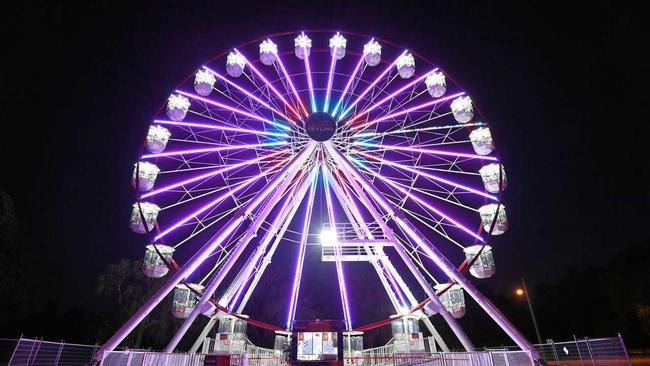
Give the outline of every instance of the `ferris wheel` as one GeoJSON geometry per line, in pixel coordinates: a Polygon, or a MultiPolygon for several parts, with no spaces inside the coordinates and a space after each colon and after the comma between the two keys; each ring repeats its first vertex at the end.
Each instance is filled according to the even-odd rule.
{"type": "Polygon", "coordinates": [[[443,349],[447,348],[428,316],[441,316],[468,352],[475,348],[456,319],[464,315],[466,293],[523,349],[533,351],[532,346],[487,298],[478,291],[469,278],[484,279],[496,273],[491,238],[507,231],[508,222],[501,196],[507,185],[505,170],[498,157],[488,123],[480,116],[469,95],[439,67],[408,49],[380,39],[352,33],[319,31],[274,34],[234,48],[206,62],[175,88],[148,128],[141,155],[133,170],[132,183],[136,193],[129,224],[132,230],[143,235],[144,273],[151,278],[168,277],[162,286],[102,348],[102,353],[114,349],[154,307],[172,293],[172,314],[184,321],[165,349],[171,353],[195,320],[201,316],[216,317],[221,314],[243,317],[247,304],[278,249],[289,245],[294,256],[285,273],[292,286],[287,302],[286,323],[273,325],[279,330],[291,330],[299,303],[308,245],[320,245],[321,260],[335,266],[342,314],[347,331],[369,329],[356,322],[346,281],[346,266],[351,262],[368,262],[367,270],[375,272],[395,312],[391,319],[410,316],[421,319],[443,349]],[[320,201],[326,214],[316,220],[313,210],[320,201]],[[427,298],[415,298],[422,290],[427,298]]]}

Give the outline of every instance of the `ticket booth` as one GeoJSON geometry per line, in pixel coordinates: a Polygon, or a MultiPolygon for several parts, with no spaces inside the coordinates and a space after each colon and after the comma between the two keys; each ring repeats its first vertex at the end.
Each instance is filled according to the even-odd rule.
{"type": "Polygon", "coordinates": [[[311,320],[309,321],[294,321],[291,342],[291,352],[290,357],[292,365],[319,366],[331,366],[335,365],[339,366],[343,366],[343,353],[344,349],[343,336],[345,325],[344,321],[336,320],[311,320]]]}

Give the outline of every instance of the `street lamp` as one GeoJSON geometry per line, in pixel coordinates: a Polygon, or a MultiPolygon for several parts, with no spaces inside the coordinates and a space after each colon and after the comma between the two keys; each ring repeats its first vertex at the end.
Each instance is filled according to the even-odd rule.
{"type": "Polygon", "coordinates": [[[540,332],[538,327],[536,318],[529,295],[524,278],[521,279],[522,287],[515,290],[515,294],[519,297],[525,296],[528,306],[529,311],[532,319],[538,342],[538,344],[542,344],[540,332]]]}

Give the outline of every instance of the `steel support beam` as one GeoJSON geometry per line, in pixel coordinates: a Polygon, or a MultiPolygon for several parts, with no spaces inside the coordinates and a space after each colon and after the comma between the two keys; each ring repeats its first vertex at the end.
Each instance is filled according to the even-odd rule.
{"type": "MultiPolygon", "coordinates": [[[[273,183],[269,184],[263,192],[274,191],[266,203],[260,210],[254,219],[251,225],[239,242],[234,250],[230,252],[228,258],[219,270],[217,274],[211,279],[194,309],[181,325],[166,347],[164,352],[172,352],[176,347],[195,319],[204,309],[209,300],[251,240],[256,237],[259,228],[275,206],[282,198],[286,189],[300,170],[300,166],[304,163],[313,150],[313,144],[304,150],[300,155],[279,174],[274,178],[273,183]]],[[[253,213],[248,209],[242,214],[247,216],[253,213]]],[[[278,230],[274,226],[270,231],[278,230]]],[[[275,225],[281,220],[276,220],[275,225]]]]}
{"type": "MultiPolygon", "coordinates": [[[[380,224],[386,236],[395,243],[394,247],[401,259],[407,266],[420,285],[429,297],[437,310],[448,324],[463,346],[468,351],[474,351],[475,348],[471,341],[457,321],[444,307],[432,288],[417,268],[384,220],[382,216],[374,207],[371,200],[365,193],[366,190],[374,199],[383,199],[381,193],[356,171],[351,167],[346,158],[341,155],[332,144],[326,143],[327,150],[334,159],[338,162],[338,166],[344,174],[361,201],[369,211],[377,223],[380,224]],[[364,190],[359,186],[359,182],[363,185],[364,190]]],[[[390,207],[386,202],[386,207],[390,207]]]]}
{"type": "Polygon", "coordinates": [[[426,238],[405,216],[386,200],[376,188],[361,174],[357,171],[353,169],[346,159],[331,144],[327,144],[329,152],[337,157],[341,165],[340,167],[352,177],[362,184],[364,189],[375,199],[380,206],[386,210],[389,216],[434,262],[450,279],[462,286],[465,290],[522,350],[529,352],[538,363],[541,358],[540,354],[524,336],[520,333],[498,309],[492,302],[479,292],[477,288],[426,238]]]}

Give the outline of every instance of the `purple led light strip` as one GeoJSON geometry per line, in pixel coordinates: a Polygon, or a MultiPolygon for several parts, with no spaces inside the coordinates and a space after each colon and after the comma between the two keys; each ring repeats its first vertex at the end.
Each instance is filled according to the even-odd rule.
{"type": "Polygon", "coordinates": [[[268,154],[246,161],[220,168],[213,171],[190,178],[183,181],[172,184],[146,193],[141,196],[141,199],[153,196],[166,191],[191,183],[217,175],[221,174],[234,169],[248,165],[250,165],[262,160],[281,154],[285,153],[290,151],[288,149],[284,149],[279,151],[268,154]]]}
{"type": "Polygon", "coordinates": [[[232,86],[254,100],[286,119],[288,122],[297,123],[286,115],[254,95],[244,88],[226,78],[215,71],[205,66],[202,67],[228,84],[232,86]]]}
{"type": "Polygon", "coordinates": [[[363,97],[395,66],[400,57],[407,53],[407,50],[404,50],[400,56],[393,61],[370,85],[358,96],[356,100],[345,109],[341,114],[338,119],[339,121],[346,116],[363,97]]]}
{"type": "Polygon", "coordinates": [[[298,103],[302,110],[305,116],[308,116],[309,114],[293,83],[291,78],[288,73],[283,63],[279,54],[276,54],[276,60],[285,77],[285,79],[289,85],[298,102],[298,103]]]}
{"type": "Polygon", "coordinates": [[[224,146],[205,148],[193,149],[158,153],[146,154],[141,157],[144,158],[151,158],[166,157],[178,155],[191,154],[203,153],[216,152],[227,151],[241,149],[257,149],[267,147],[283,145],[287,145],[289,143],[285,141],[280,141],[276,142],[272,142],[259,144],[251,144],[228,146],[224,146]]]}
{"type": "MultiPolygon", "coordinates": [[[[288,158],[277,163],[270,168],[244,181],[237,184],[230,188],[229,192],[218,197],[175,223],[174,224],[157,235],[154,239],[154,242],[165,236],[198,215],[217,205],[229,197],[231,197],[239,191],[246,187],[251,183],[261,177],[269,174],[286,161],[291,158],[288,158]]],[[[262,196],[266,198],[266,195],[262,196]]],[[[252,204],[248,206],[253,206],[252,204]]]]}
{"type": "Polygon", "coordinates": [[[245,61],[249,67],[278,97],[299,119],[300,117],[299,113],[295,109],[282,95],[263,75],[243,54],[236,49],[234,49],[245,61]]]}
{"type": "MultiPolygon", "coordinates": [[[[348,329],[352,329],[351,324],[351,319],[347,294],[346,284],[343,265],[340,258],[341,254],[340,248],[335,247],[337,274],[341,295],[342,305],[347,328],[348,329]]],[[[324,171],[323,176],[324,187],[326,198],[331,230],[333,230],[336,236],[336,221],[333,204],[331,199],[330,186],[327,176],[324,171]]],[[[323,171],[327,168],[323,167],[323,171]]]]}
{"type": "Polygon", "coordinates": [[[282,137],[289,137],[289,135],[283,133],[262,131],[241,128],[233,127],[220,126],[208,124],[192,122],[180,122],[164,120],[154,120],[154,123],[165,125],[171,125],[185,127],[191,127],[211,129],[236,132],[246,133],[258,135],[262,135],[282,137]]]}
{"type": "Polygon", "coordinates": [[[324,105],[323,112],[327,113],[329,108],[330,99],[332,84],[333,82],[334,70],[336,66],[337,59],[333,54],[331,57],[331,62],[329,70],[328,80],[327,84],[325,101],[324,105]]]}
{"type": "MultiPolygon", "coordinates": [[[[348,203],[354,217],[359,223],[363,223],[363,217],[358,207],[355,202],[354,198],[344,184],[338,182],[334,179],[332,179],[333,184],[338,185],[346,202],[342,204],[348,203]]],[[[388,278],[392,291],[397,294],[401,306],[408,306],[409,303],[406,300],[399,286],[389,270],[387,269],[383,259],[378,259],[379,265],[386,277],[388,278]]],[[[374,237],[370,231],[366,228],[368,239],[373,239],[374,237]]],[[[344,179],[337,173],[340,182],[344,179]]],[[[380,246],[377,250],[383,251],[380,246]]]]}
{"type": "Polygon", "coordinates": [[[400,88],[386,97],[375,103],[371,107],[365,108],[361,111],[356,114],[353,117],[346,121],[346,124],[349,124],[359,118],[363,115],[367,114],[382,105],[389,100],[395,97],[404,91],[412,87],[420,82],[428,76],[429,74],[438,70],[438,67],[410,82],[406,85],[400,88]]]}
{"type": "Polygon", "coordinates": [[[353,142],[354,145],[370,147],[381,149],[390,150],[395,150],[406,151],[436,155],[450,156],[471,158],[478,159],[482,159],[494,161],[499,161],[496,157],[462,153],[430,149],[423,148],[419,147],[410,147],[389,145],[375,144],[365,142],[361,141],[353,142]]]}
{"type": "Polygon", "coordinates": [[[451,186],[465,190],[490,199],[498,202],[498,197],[472,188],[449,180],[444,178],[439,177],[430,173],[426,172],[398,163],[374,156],[371,154],[358,150],[354,150],[354,153],[368,157],[387,165],[399,168],[410,172],[416,174],[426,177],[430,179],[444,183],[451,186]]]}
{"type": "Polygon", "coordinates": [[[312,213],[315,193],[316,168],[313,168],[308,201],[305,211],[305,217],[303,223],[300,246],[297,260],[292,289],[286,325],[287,329],[291,329],[293,320],[294,319],[300,285],[300,280],[303,269],[304,260],[312,213]]]}
{"type": "Polygon", "coordinates": [[[280,123],[275,122],[265,118],[249,112],[224,104],[190,93],[185,92],[180,90],[176,90],[176,92],[187,97],[207,103],[233,112],[257,120],[262,121],[286,130],[290,130],[290,127],[280,123]]]}
{"type": "Polygon", "coordinates": [[[356,163],[367,171],[374,176],[378,178],[396,189],[401,192],[409,198],[417,202],[438,215],[455,226],[459,228],[473,237],[484,243],[484,239],[479,235],[474,232],[446,214],[425,201],[421,198],[402,187],[398,184],[387,178],[358,163],[357,159],[350,157],[350,160],[356,163]]]}
{"type": "Polygon", "coordinates": [[[433,105],[441,103],[448,100],[453,99],[460,96],[465,95],[465,92],[462,92],[454,94],[441,98],[437,99],[424,103],[415,106],[401,111],[390,114],[356,126],[351,127],[351,130],[362,129],[370,125],[400,116],[415,111],[426,108],[433,105]]]}
{"type": "MultiPolygon", "coordinates": [[[[311,70],[309,60],[309,56],[306,47],[303,47],[304,53],[304,63],[306,71],[306,74],[308,85],[310,96],[310,102],[312,110],[312,112],[317,112],[317,109],[315,101],[314,90],[311,74],[311,70]]],[[[304,35],[304,32],[301,33],[304,35]]]]}
{"type": "MultiPolygon", "coordinates": [[[[251,266],[246,269],[242,276],[243,280],[234,296],[231,299],[229,303],[229,308],[233,309],[238,302],[240,297],[244,290],[253,271],[254,267],[251,266]]],[[[274,237],[275,233],[267,231],[260,246],[261,250],[257,249],[254,255],[257,257],[255,261],[256,263],[265,251],[270,241],[274,237]]],[[[293,192],[288,192],[285,199],[278,212],[283,213],[287,207],[292,201],[293,195],[298,186],[293,188],[293,192]]],[[[269,228],[274,228],[278,227],[279,223],[284,219],[284,215],[277,215],[269,228]]]]}
{"type": "MultiPolygon", "coordinates": [[[[350,76],[342,93],[336,105],[331,114],[334,117],[337,113],[342,104],[343,100],[352,84],[357,73],[364,61],[364,55],[361,55],[360,59],[359,60],[356,65],[354,70],[350,76]]],[[[371,41],[375,39],[373,37],[373,39],[371,41]]]]}

